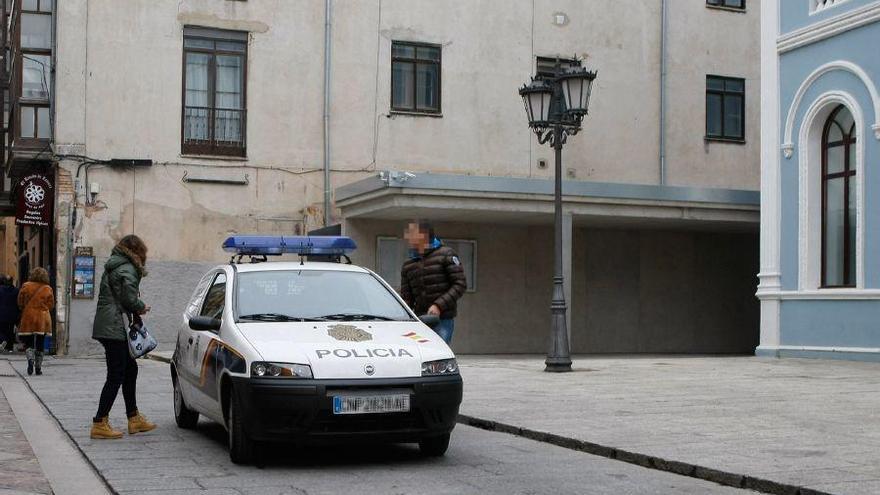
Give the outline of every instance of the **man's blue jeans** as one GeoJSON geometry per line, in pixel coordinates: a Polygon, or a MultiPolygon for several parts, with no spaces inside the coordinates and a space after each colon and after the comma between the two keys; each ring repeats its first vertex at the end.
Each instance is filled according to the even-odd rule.
{"type": "Polygon", "coordinates": [[[454,330],[454,319],[441,319],[440,322],[434,330],[447,344],[450,344],[451,342],[454,330]]]}

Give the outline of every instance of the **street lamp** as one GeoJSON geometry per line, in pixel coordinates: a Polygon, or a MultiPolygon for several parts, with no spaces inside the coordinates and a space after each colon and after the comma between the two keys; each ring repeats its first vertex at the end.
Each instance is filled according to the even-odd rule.
{"type": "Polygon", "coordinates": [[[533,77],[531,82],[518,90],[523,99],[530,126],[536,134],[540,144],[550,143],[555,151],[555,188],[554,192],[555,224],[553,295],[551,305],[552,323],[550,348],[545,363],[545,371],[552,372],[572,371],[566,319],[566,305],[563,288],[562,244],[562,149],[568,136],[575,135],[581,128],[581,123],[588,110],[592,86],[596,73],[580,66],[580,62],[575,62],[572,67],[563,68],[557,58],[553,76],[547,77],[533,77]]]}

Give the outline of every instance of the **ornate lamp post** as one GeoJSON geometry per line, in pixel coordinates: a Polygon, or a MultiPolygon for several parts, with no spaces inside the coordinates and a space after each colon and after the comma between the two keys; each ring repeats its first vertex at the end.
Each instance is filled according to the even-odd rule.
{"type": "Polygon", "coordinates": [[[568,137],[576,134],[581,128],[581,122],[587,113],[593,82],[597,74],[582,67],[578,61],[576,66],[563,69],[558,60],[553,77],[533,77],[531,83],[523,86],[518,92],[523,98],[530,128],[536,133],[540,144],[550,143],[555,151],[555,237],[554,248],[555,258],[553,283],[551,344],[545,363],[547,372],[559,372],[572,371],[566,319],[566,305],[563,288],[562,247],[562,149],[568,137]]]}

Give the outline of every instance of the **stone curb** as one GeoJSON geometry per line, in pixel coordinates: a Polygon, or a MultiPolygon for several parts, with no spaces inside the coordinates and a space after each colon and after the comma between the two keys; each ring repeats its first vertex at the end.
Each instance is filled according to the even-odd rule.
{"type": "Polygon", "coordinates": [[[147,354],[146,358],[149,359],[160,362],[164,363],[169,364],[171,363],[171,359],[166,357],[152,354],[147,354]]]}
{"type": "Polygon", "coordinates": [[[462,424],[489,431],[505,433],[573,450],[633,464],[647,468],[700,479],[732,487],[779,495],[832,495],[826,492],[736,473],[727,472],[684,462],[672,460],[624,450],[577,439],[539,431],[466,415],[459,414],[457,421],[462,424]]]}

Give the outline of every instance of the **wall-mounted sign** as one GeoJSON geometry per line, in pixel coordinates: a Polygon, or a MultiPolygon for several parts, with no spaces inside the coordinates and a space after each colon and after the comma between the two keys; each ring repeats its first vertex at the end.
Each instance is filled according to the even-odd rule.
{"type": "Polygon", "coordinates": [[[54,184],[49,176],[41,174],[33,174],[24,177],[18,181],[17,186],[16,211],[15,224],[35,227],[47,227],[52,226],[54,198],[54,184]]]}
{"type": "Polygon", "coordinates": [[[91,247],[76,247],[74,257],[74,272],[73,297],[80,299],[90,299],[94,298],[95,288],[95,269],[96,261],[91,247]]]}

